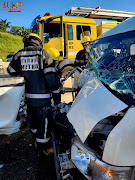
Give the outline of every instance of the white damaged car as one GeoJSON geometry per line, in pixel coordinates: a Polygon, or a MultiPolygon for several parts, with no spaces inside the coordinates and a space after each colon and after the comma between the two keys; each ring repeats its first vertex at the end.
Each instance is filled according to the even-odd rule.
{"type": "Polygon", "coordinates": [[[135,16],[123,22],[95,40],[94,44],[90,48],[90,70],[92,71],[93,75],[83,87],[70,109],[67,115],[69,120],[72,124],[76,131],[78,136],[75,137],[71,148],[71,159],[73,163],[87,179],[100,180],[135,180],[135,16]]]}

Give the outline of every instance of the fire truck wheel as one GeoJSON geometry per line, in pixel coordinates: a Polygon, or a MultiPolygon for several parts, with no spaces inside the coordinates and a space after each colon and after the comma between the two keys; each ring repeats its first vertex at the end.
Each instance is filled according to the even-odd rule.
{"type": "Polygon", "coordinates": [[[62,71],[62,76],[63,78],[66,74],[74,69],[74,67],[70,66],[66,66],[62,71]]]}

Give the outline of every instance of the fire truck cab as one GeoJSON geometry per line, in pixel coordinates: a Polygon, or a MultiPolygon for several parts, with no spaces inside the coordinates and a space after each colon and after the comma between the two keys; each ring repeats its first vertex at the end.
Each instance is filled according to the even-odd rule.
{"type": "Polygon", "coordinates": [[[97,34],[96,25],[95,21],[93,19],[89,19],[72,17],[63,17],[62,15],[54,16],[48,16],[47,12],[43,17],[37,16],[34,20],[31,26],[32,31],[38,33],[42,40],[44,44],[44,47],[46,51],[50,52],[50,48],[52,50],[56,49],[58,50],[60,55],[59,60],[68,59],[74,59],[78,51],[82,49],[83,48],[81,42],[81,33],[85,31],[89,31],[91,36],[92,41],[93,40],[97,38],[97,34]]]}

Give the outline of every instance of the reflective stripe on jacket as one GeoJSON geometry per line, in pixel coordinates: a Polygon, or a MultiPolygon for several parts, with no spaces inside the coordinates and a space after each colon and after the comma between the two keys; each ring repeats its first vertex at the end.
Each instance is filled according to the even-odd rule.
{"type": "MultiPolygon", "coordinates": [[[[32,46],[23,49],[19,51],[14,55],[13,59],[10,63],[7,70],[8,70],[9,74],[14,75],[20,75],[24,77],[26,83],[25,84],[25,90],[26,98],[28,105],[33,106],[42,106],[46,105],[50,106],[51,102],[51,97],[52,97],[54,93],[59,91],[59,84],[54,65],[52,60],[50,56],[46,51],[39,47],[32,46]]],[[[57,98],[54,97],[54,102],[57,104],[60,100],[59,93],[57,98]]]]}

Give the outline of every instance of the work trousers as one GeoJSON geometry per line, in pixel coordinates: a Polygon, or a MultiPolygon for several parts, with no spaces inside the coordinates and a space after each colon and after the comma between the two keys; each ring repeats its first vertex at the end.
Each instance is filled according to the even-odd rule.
{"type": "Polygon", "coordinates": [[[52,130],[54,126],[54,121],[52,117],[52,112],[51,107],[39,107],[27,106],[27,114],[29,121],[31,121],[30,125],[32,132],[36,134],[36,141],[40,143],[47,143],[49,140],[50,139],[52,130]]]}

